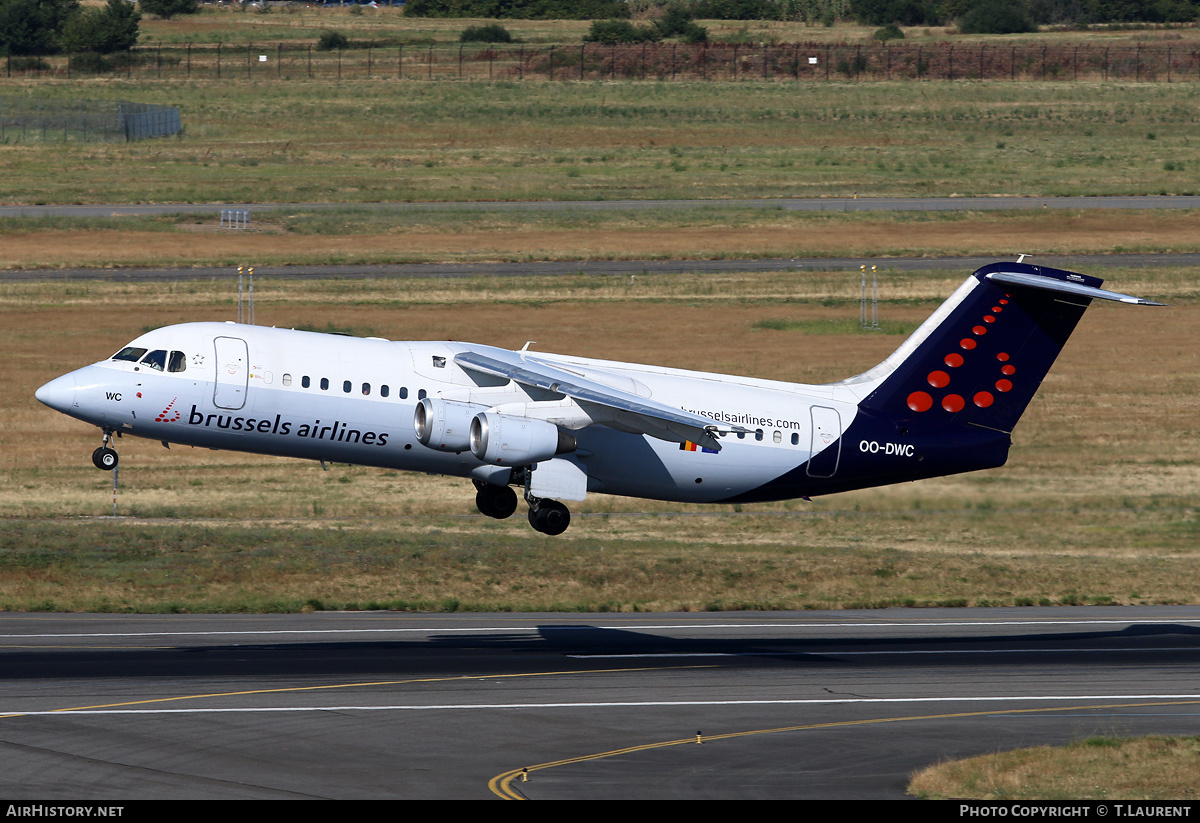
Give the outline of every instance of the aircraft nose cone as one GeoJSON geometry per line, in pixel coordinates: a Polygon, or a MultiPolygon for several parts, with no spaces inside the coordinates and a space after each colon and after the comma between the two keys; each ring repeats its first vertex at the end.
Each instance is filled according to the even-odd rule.
{"type": "Polygon", "coordinates": [[[57,378],[41,386],[35,393],[36,399],[49,407],[62,412],[66,412],[74,406],[76,388],[77,384],[74,373],[57,378]]]}

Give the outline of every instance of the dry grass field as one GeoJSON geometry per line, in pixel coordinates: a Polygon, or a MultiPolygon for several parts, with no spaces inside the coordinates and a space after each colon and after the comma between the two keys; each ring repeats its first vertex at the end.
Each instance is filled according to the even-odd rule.
{"type": "Polygon", "coordinates": [[[1041,747],[1004,752],[931,766],[915,775],[908,789],[909,793],[925,799],[947,798],[997,800],[1185,800],[1194,802],[1198,795],[1196,770],[1200,757],[1200,737],[1150,737],[1131,739],[1101,737],[1084,739],[1063,747],[1041,747]]]}
{"type": "MultiPolygon", "coordinates": [[[[0,433],[1,609],[254,610],[380,606],[427,609],[708,609],[960,604],[1194,603],[1200,521],[1197,517],[1200,358],[1194,345],[1195,281],[1187,270],[1114,272],[1112,286],[1174,303],[1163,310],[1101,305],[1090,311],[1018,429],[1009,465],[993,471],[814,500],[727,508],[662,504],[593,495],[566,536],[551,540],[531,532],[521,518],[496,523],[474,513],[469,483],[344,466],[323,473],[316,464],[123,440],[117,520],[111,520],[111,477],[89,466],[98,431],[39,406],[31,392],[49,377],[110,354],[142,330],[184,320],[230,319],[236,311],[230,281],[138,284],[83,282],[3,285],[0,323],[8,359],[0,433]]],[[[884,357],[962,278],[944,273],[885,275],[882,315],[892,333],[857,332],[857,273],[783,272],[747,275],[529,278],[466,280],[259,281],[256,317],[261,324],[328,326],[397,339],[448,338],[517,346],[532,338],[543,349],[814,383],[856,374],[884,357]]]]}
{"type": "Polygon", "coordinates": [[[874,258],[893,256],[1051,254],[1200,251],[1200,211],[1123,211],[869,214],[814,213],[724,208],[644,215],[630,212],[555,215],[534,211],[497,213],[480,211],[313,215],[301,212],[259,214],[248,231],[221,229],[216,217],[162,217],[147,227],[126,228],[123,220],[64,220],[13,220],[0,249],[0,269],[155,266],[205,266],[392,263],[399,262],[483,262],[547,260],[797,258],[847,255],[874,258]]]}

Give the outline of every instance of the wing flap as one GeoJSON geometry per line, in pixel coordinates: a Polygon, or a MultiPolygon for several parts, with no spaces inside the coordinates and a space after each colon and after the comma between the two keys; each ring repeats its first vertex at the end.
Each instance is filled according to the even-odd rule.
{"type": "Polygon", "coordinates": [[[691,441],[719,451],[722,446],[714,433],[720,429],[716,421],[657,402],[515,352],[496,351],[496,356],[471,351],[455,355],[454,360],[461,368],[491,376],[505,377],[520,384],[567,396],[582,404],[591,404],[609,410],[616,428],[640,432],[656,438],[673,442],[691,441]]]}

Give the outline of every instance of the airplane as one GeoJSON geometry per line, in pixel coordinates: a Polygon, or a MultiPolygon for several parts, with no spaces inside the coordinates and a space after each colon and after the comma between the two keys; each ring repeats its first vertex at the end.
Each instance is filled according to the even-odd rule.
{"type": "Polygon", "coordinates": [[[572,519],[566,504],[599,493],[690,503],[736,503],[801,498],[997,467],[1006,463],[1012,430],[1091,300],[1164,305],[1100,288],[1100,278],[1023,262],[997,262],[978,269],[891,355],[866,372],[832,384],[810,385],[586,358],[449,341],[403,342],[221,322],[185,322],[144,333],[110,357],[52,380],[35,392],[42,404],[101,428],[103,439],[92,460],[99,469],[116,469],[113,433],[187,445],[471,478],[479,512],[501,520],[515,513],[521,489],[532,528],[549,536],[563,533],[572,519]]]}

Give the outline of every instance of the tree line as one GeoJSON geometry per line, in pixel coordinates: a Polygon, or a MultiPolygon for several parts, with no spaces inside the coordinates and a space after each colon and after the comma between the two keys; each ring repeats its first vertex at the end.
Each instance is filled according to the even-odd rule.
{"type": "MultiPolygon", "coordinates": [[[[636,17],[659,18],[648,26],[606,23],[589,35],[590,40],[604,42],[632,42],[678,37],[686,42],[704,42],[707,33],[691,21],[698,19],[747,20],[797,20],[812,24],[851,20],[876,26],[956,25],[965,33],[1011,33],[1035,31],[1039,25],[1083,26],[1096,24],[1187,23],[1200,19],[1200,0],[407,0],[406,16],[463,17],[497,19],[589,19],[599,21],[618,21],[636,17]]],[[[103,7],[83,7],[78,0],[0,0],[0,56],[97,53],[108,54],[131,49],[137,42],[142,12],[166,18],[199,10],[198,0],[115,0],[108,0],[103,7]]]]}
{"type": "Polygon", "coordinates": [[[109,54],[134,48],[139,35],[139,25],[143,11],[166,18],[182,13],[191,13],[198,10],[198,0],[141,0],[136,5],[129,0],[108,0],[104,7],[83,7],[78,0],[0,0],[0,55],[35,56],[63,53],[88,53],[109,54]]]}
{"type": "Polygon", "coordinates": [[[660,8],[681,7],[694,19],[751,20],[795,20],[813,24],[831,24],[839,20],[851,20],[870,25],[947,25],[966,21],[982,33],[1009,33],[1013,31],[1031,31],[1040,25],[1080,26],[1117,23],[1180,23],[1196,21],[1200,14],[1199,0],[407,0],[404,14],[419,17],[464,17],[498,19],[599,19],[639,17],[660,8]]]}

